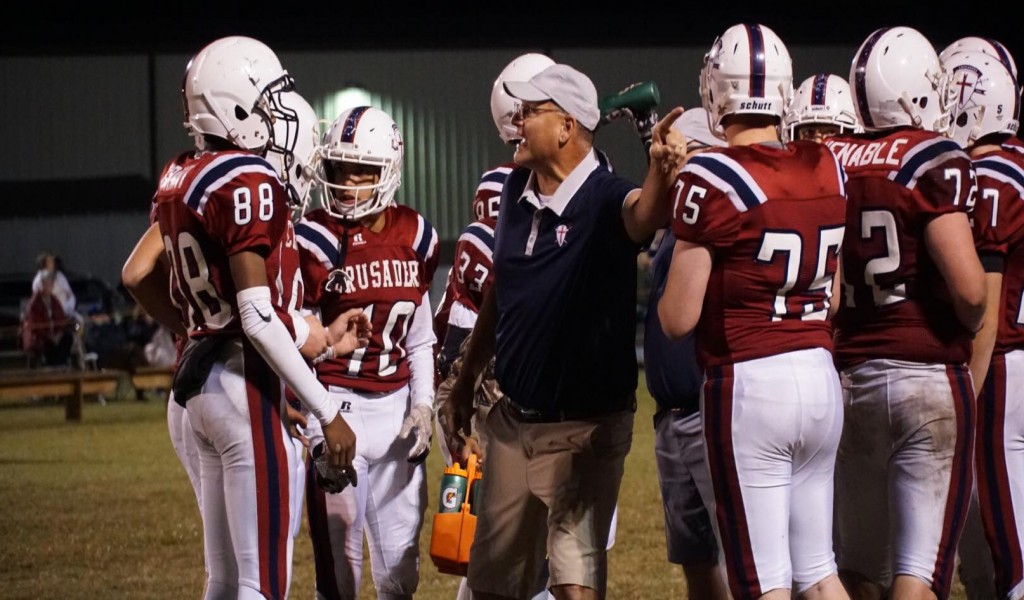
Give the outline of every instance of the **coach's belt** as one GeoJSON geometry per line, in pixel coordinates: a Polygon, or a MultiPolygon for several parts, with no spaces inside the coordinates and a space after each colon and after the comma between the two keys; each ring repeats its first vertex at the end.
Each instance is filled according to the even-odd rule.
{"type": "Polygon", "coordinates": [[[523,407],[507,396],[500,402],[505,411],[513,418],[520,422],[527,423],[553,423],[566,421],[583,420],[599,417],[603,417],[627,410],[635,411],[636,407],[635,397],[630,396],[629,401],[620,408],[614,408],[600,411],[584,410],[538,409],[523,407]]]}

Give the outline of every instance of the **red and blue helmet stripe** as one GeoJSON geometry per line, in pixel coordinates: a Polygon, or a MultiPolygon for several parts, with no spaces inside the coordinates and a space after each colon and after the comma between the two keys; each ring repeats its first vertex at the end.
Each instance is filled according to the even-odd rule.
{"type": "Polygon", "coordinates": [[[747,24],[745,27],[747,31],[750,45],[750,64],[749,95],[752,97],[765,97],[766,70],[766,53],[765,49],[764,36],[760,26],[755,24],[747,24]]]}
{"type": "Polygon", "coordinates": [[[866,87],[866,76],[867,62],[875,46],[883,35],[892,28],[881,28],[872,33],[864,43],[855,59],[855,65],[852,86],[855,99],[864,127],[869,128],[875,127],[869,108],[866,87]]]}

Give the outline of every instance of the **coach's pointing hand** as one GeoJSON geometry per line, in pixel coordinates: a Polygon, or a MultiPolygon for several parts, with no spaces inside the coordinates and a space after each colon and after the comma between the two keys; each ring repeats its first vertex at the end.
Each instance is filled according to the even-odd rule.
{"type": "Polygon", "coordinates": [[[684,134],[671,126],[684,112],[682,107],[676,107],[654,126],[652,133],[652,142],[650,148],[650,160],[651,166],[657,168],[674,179],[677,172],[684,162],[686,157],[686,140],[684,134]]]}

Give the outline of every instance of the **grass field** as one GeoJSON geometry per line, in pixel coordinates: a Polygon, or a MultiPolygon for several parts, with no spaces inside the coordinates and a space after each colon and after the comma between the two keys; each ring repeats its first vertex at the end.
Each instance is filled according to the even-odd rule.
{"type": "MultiPolygon", "coordinates": [[[[202,527],[191,487],[169,444],[163,401],[140,402],[121,400],[102,405],[86,403],[81,424],[65,423],[62,405],[0,406],[0,599],[161,599],[200,598],[203,582],[202,527]]],[[[653,403],[645,393],[640,399],[632,451],[628,457],[620,498],[617,541],[610,555],[608,598],[685,598],[680,570],[666,562],[662,511],[653,458],[652,421],[653,403]]],[[[427,551],[441,468],[437,451],[428,458],[429,503],[421,545],[421,581],[417,599],[454,599],[458,579],[437,573],[427,551]]],[[[291,598],[313,599],[312,554],[305,528],[296,542],[291,598]]],[[[360,598],[375,598],[368,569],[364,568],[364,586],[360,598]]],[[[957,586],[953,597],[963,598],[961,589],[957,586]]]]}

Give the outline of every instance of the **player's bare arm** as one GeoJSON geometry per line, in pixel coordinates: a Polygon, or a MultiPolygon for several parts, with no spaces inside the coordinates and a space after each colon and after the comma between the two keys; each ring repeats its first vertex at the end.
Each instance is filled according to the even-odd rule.
{"type": "Polygon", "coordinates": [[[675,245],[664,292],[658,304],[658,314],[664,332],[669,339],[677,340],[692,332],[700,318],[703,302],[712,268],[712,252],[708,247],[683,240],[676,240],[675,245]]]}
{"type": "Polygon", "coordinates": [[[264,259],[257,253],[250,251],[243,251],[230,256],[229,261],[232,278],[238,291],[237,298],[243,329],[246,335],[267,362],[303,403],[321,422],[330,457],[329,461],[332,467],[348,469],[354,476],[352,464],[355,454],[355,435],[343,418],[339,415],[337,403],[331,401],[326,389],[321,385],[296,349],[287,329],[277,316],[271,304],[264,259]]]}
{"type": "Polygon", "coordinates": [[[989,368],[998,332],[999,318],[1002,313],[1002,293],[1003,273],[989,272],[984,275],[985,279],[986,293],[985,311],[981,328],[976,334],[972,343],[972,354],[969,363],[975,395],[980,394],[989,368]]]}
{"type": "Polygon", "coordinates": [[[122,269],[122,281],[132,296],[148,315],[169,330],[180,336],[187,336],[187,330],[181,321],[179,314],[171,301],[168,273],[168,269],[164,263],[164,247],[158,224],[154,223],[150,226],[137,243],[122,269]]]}
{"type": "Polygon", "coordinates": [[[957,212],[941,215],[932,220],[925,228],[925,239],[928,250],[947,285],[956,314],[961,323],[972,333],[980,329],[985,311],[986,295],[984,272],[974,247],[973,236],[966,213],[957,212]]]}
{"type": "Polygon", "coordinates": [[[670,202],[669,191],[674,183],[677,172],[685,160],[686,154],[686,139],[677,129],[670,127],[683,113],[682,107],[676,107],[658,122],[653,129],[649,169],[642,188],[629,194],[623,205],[623,218],[627,232],[634,242],[642,243],[667,223],[670,215],[670,202]]]}

